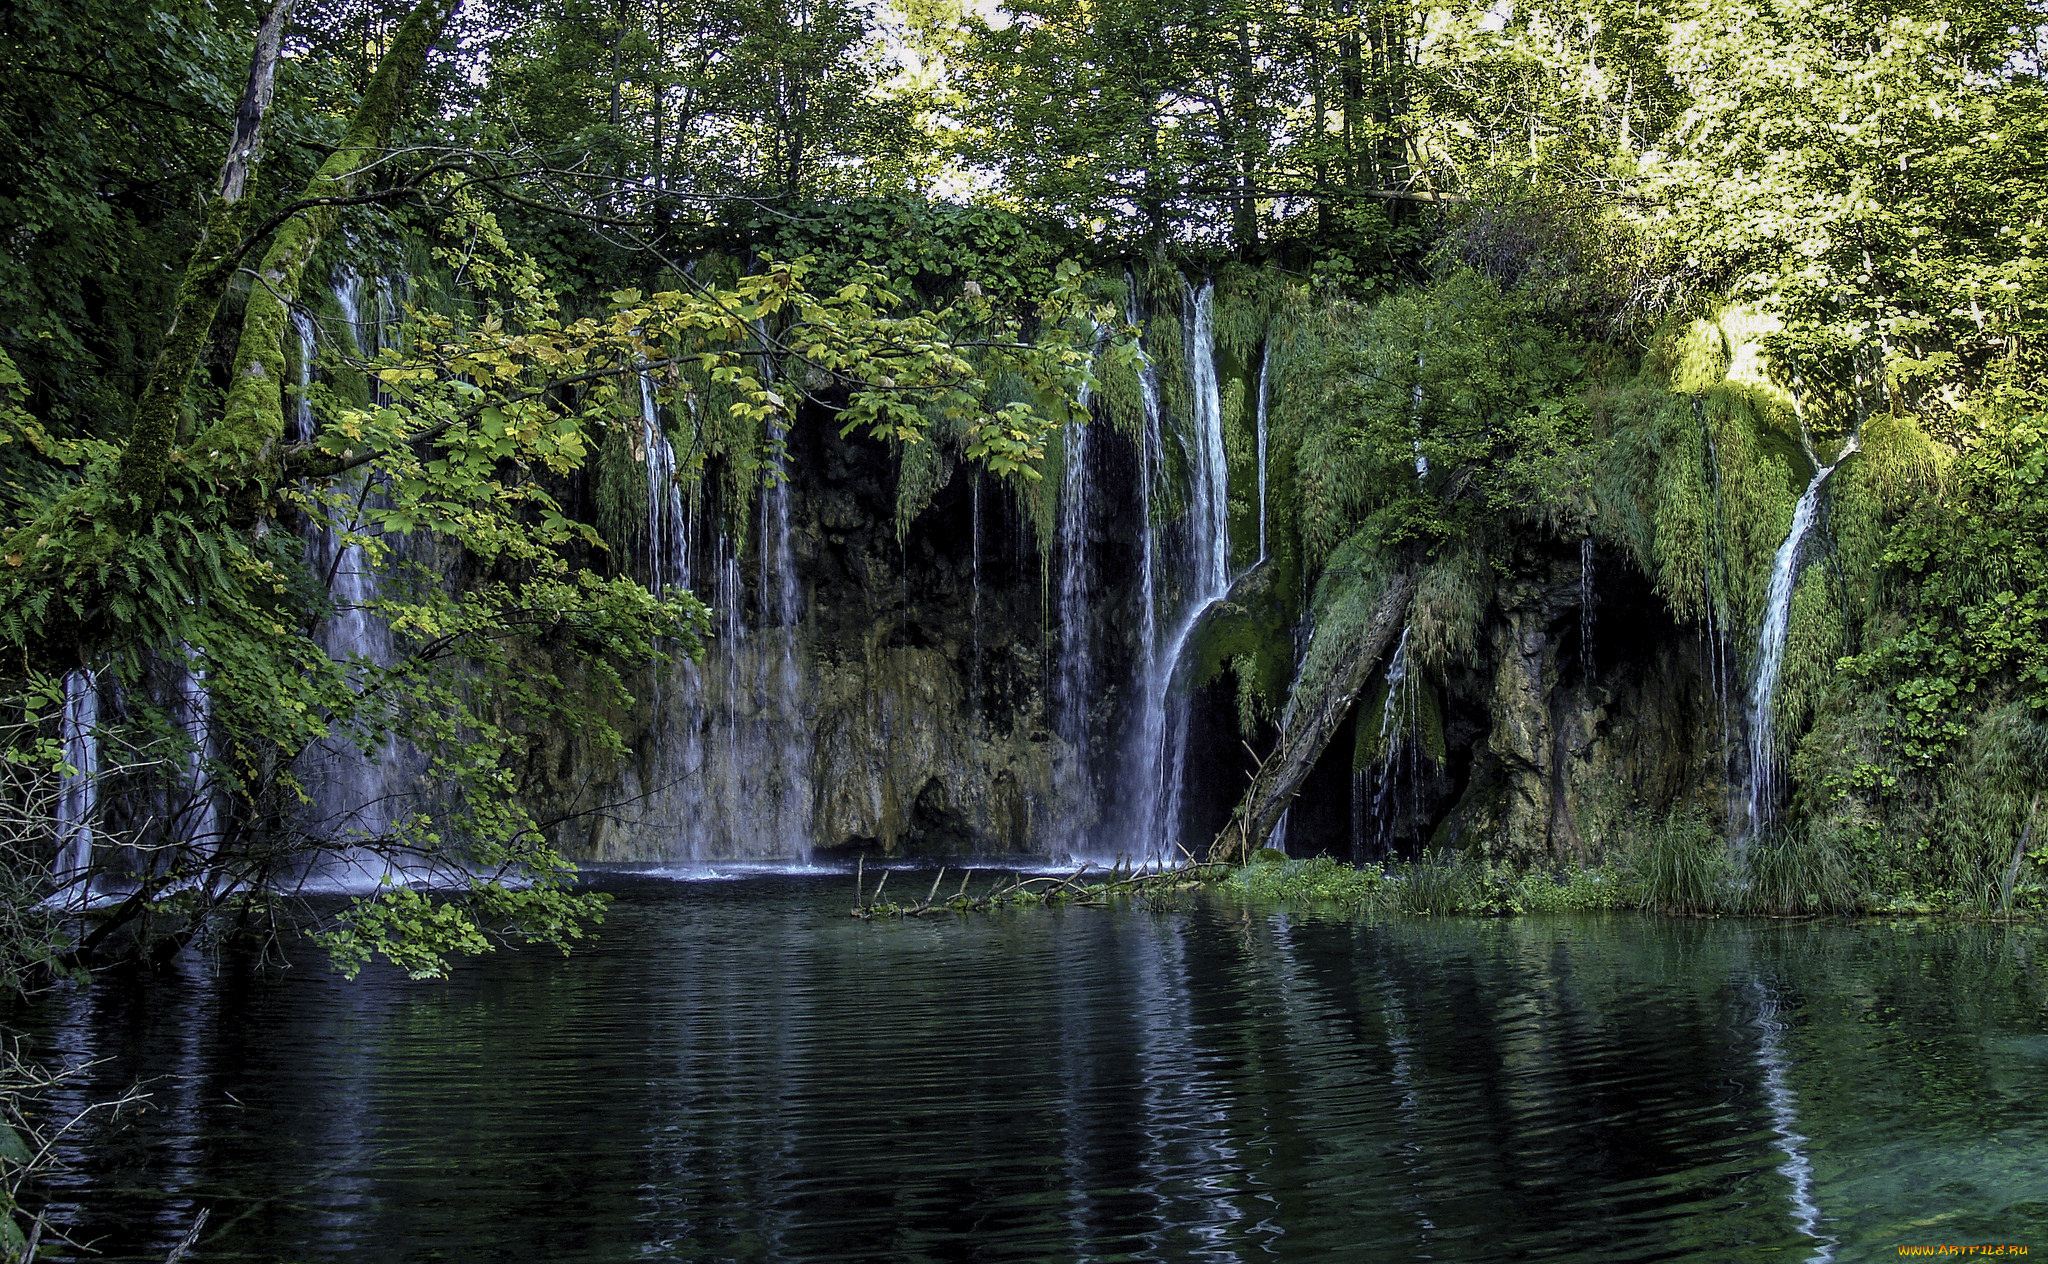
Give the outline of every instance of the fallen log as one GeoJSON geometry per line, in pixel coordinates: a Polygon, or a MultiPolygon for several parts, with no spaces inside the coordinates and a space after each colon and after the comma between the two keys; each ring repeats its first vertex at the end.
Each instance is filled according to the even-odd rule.
{"type": "Polygon", "coordinates": [[[1275,746],[1258,767],[1240,803],[1210,848],[1209,863],[1243,864],[1264,845],[1281,816],[1404,626],[1417,585],[1414,573],[1405,570],[1395,574],[1373,604],[1367,617],[1320,627],[1312,639],[1294,695],[1290,697],[1275,746]],[[1302,692],[1313,665],[1321,667],[1308,694],[1302,692]]]}

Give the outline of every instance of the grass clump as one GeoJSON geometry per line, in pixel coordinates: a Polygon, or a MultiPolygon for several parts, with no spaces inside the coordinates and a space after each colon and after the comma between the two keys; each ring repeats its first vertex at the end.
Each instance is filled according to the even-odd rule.
{"type": "Polygon", "coordinates": [[[1400,878],[1395,899],[1396,907],[1410,913],[1444,915],[1473,912],[1483,884],[1483,863],[1472,863],[1463,855],[1434,851],[1425,854],[1420,861],[1399,867],[1400,878]]]}
{"type": "Polygon", "coordinates": [[[1701,915],[1730,909],[1735,895],[1732,868],[1726,844],[1701,811],[1681,811],[1644,830],[1633,852],[1626,859],[1636,890],[1636,905],[1643,910],[1682,915],[1701,915]]]}
{"type": "Polygon", "coordinates": [[[1269,849],[1262,850],[1252,863],[1236,870],[1226,881],[1246,896],[1258,899],[1297,902],[1330,902],[1353,905],[1373,904],[1381,898],[1387,879],[1375,869],[1360,869],[1325,855],[1305,860],[1271,859],[1281,854],[1269,849]]]}
{"type": "Polygon", "coordinates": [[[1815,830],[1784,831],[1753,843],[1747,852],[1749,882],[1745,894],[1745,911],[1773,916],[1845,913],[1862,911],[1870,904],[1848,855],[1836,840],[1815,830]]]}

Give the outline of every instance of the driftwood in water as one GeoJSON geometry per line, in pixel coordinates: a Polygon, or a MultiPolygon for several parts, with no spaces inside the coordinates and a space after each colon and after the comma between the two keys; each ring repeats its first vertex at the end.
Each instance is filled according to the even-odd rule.
{"type": "MultiPolygon", "coordinates": [[[[1393,576],[1364,621],[1327,632],[1338,640],[1320,651],[1336,661],[1307,697],[1298,690],[1290,700],[1275,747],[1260,764],[1236,811],[1210,848],[1210,862],[1242,863],[1266,843],[1274,827],[1400,632],[1416,588],[1415,575],[1404,570],[1393,576]]],[[[1312,640],[1308,658],[1314,661],[1319,651],[1312,640]]]]}
{"type": "Polygon", "coordinates": [[[1071,876],[1043,875],[1029,878],[1000,873],[983,894],[971,895],[967,886],[975,871],[967,869],[956,892],[949,897],[939,894],[947,870],[942,867],[924,898],[905,904],[882,903],[881,894],[888,877],[886,872],[871,893],[864,888],[864,862],[857,870],[857,901],[850,915],[863,920],[920,917],[934,914],[988,912],[1001,907],[1067,902],[1081,907],[1107,907],[1114,898],[1181,890],[1220,877],[1216,866],[1191,862],[1177,867],[1127,870],[1120,864],[1107,869],[1085,862],[1071,876]],[[1092,869],[1100,873],[1097,881],[1084,883],[1083,878],[1092,869]]]}

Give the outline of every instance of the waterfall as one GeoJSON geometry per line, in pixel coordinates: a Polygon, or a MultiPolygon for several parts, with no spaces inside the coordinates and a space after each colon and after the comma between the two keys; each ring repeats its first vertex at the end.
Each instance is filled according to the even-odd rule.
{"type": "MultiPolygon", "coordinates": [[[[1142,512],[1139,542],[1138,608],[1138,657],[1135,686],[1139,699],[1139,713],[1130,768],[1137,791],[1129,831],[1151,855],[1150,837],[1156,814],[1159,786],[1158,761],[1165,721],[1163,698],[1151,685],[1158,675],[1156,537],[1154,518],[1154,482],[1163,463],[1160,402],[1155,365],[1140,349],[1139,372],[1141,426],[1138,478],[1142,512]]],[[[1133,296],[1126,316],[1134,327],[1139,324],[1135,281],[1125,274],[1133,296]]]]}
{"type": "MultiPolygon", "coordinates": [[[[794,559],[790,489],[779,452],[783,433],[777,428],[769,438],[778,453],[765,475],[756,508],[753,578],[754,618],[748,621],[748,575],[739,541],[722,531],[713,540],[705,582],[713,619],[702,664],[683,660],[673,667],[674,692],[655,695],[657,737],[635,801],[634,828],[668,840],[666,850],[674,858],[697,866],[726,861],[808,860],[811,749],[803,705],[803,679],[797,653],[803,604],[794,559]]],[[[691,572],[680,560],[667,567],[672,583],[686,582],[691,572]]],[[[686,554],[690,533],[685,529],[670,536],[686,554]]]]}
{"type": "Polygon", "coordinates": [[[1394,838],[1400,810],[1399,789],[1402,752],[1408,751],[1411,774],[1415,772],[1415,742],[1413,731],[1417,717],[1415,691],[1407,687],[1409,667],[1407,651],[1412,625],[1406,625],[1386,670],[1386,692],[1379,728],[1381,779],[1374,801],[1375,845],[1381,857],[1389,855],[1394,838]]]}
{"type": "Polygon", "coordinates": [[[1213,283],[1205,283],[1198,293],[1184,283],[1184,356],[1188,373],[1192,415],[1177,431],[1187,469],[1185,574],[1176,585],[1179,613],[1163,642],[1151,612],[1154,583],[1150,486],[1161,426],[1155,382],[1147,381],[1149,362],[1141,376],[1147,447],[1140,474],[1146,485],[1146,527],[1140,594],[1147,607],[1144,631],[1150,648],[1138,734],[1140,746],[1136,769],[1141,779],[1138,824],[1149,851],[1172,854],[1180,825],[1190,700],[1174,691],[1177,664],[1203,612],[1227,592],[1230,584],[1227,470],[1213,338],[1213,283]]]}
{"type": "Polygon", "coordinates": [[[300,353],[298,372],[298,394],[289,437],[295,442],[308,442],[313,437],[314,419],[310,394],[316,350],[316,322],[307,314],[295,309],[291,312],[291,320],[299,339],[300,353]]]}
{"type": "Polygon", "coordinates": [[[784,445],[786,431],[778,426],[770,431],[774,456],[771,479],[761,498],[760,595],[761,633],[770,639],[760,655],[756,709],[763,717],[763,737],[766,744],[767,798],[755,802],[768,809],[770,833],[756,836],[756,854],[794,855],[809,860],[809,733],[803,717],[801,680],[795,653],[802,609],[791,540],[790,490],[784,445]]]}
{"type": "Polygon", "coordinates": [[[1773,709],[1803,545],[1817,519],[1821,494],[1827,479],[1858,448],[1858,439],[1853,434],[1833,464],[1818,469],[1795,506],[1791,527],[1775,554],[1758,643],[1749,703],[1749,836],[1754,837],[1767,827],[1780,790],[1775,741],[1773,709]]]}
{"type": "MultiPolygon", "coordinates": [[[[307,548],[308,565],[325,581],[334,611],[317,626],[316,638],[330,657],[346,665],[352,689],[364,689],[368,672],[395,660],[388,628],[371,607],[379,595],[378,577],[362,544],[346,538],[364,527],[351,510],[313,529],[307,548]]],[[[306,752],[314,767],[306,781],[318,817],[330,833],[350,832],[373,838],[388,834],[395,818],[387,768],[397,753],[394,740],[385,737],[373,759],[348,736],[339,734],[318,741],[306,752]]]]}
{"type": "Polygon", "coordinates": [[[361,277],[352,270],[342,269],[333,277],[333,295],[343,323],[347,326],[351,338],[355,340],[359,349],[366,351],[370,348],[364,344],[360,309],[361,277]]]}
{"type": "Polygon", "coordinates": [[[1189,592],[1182,616],[1163,652],[1155,660],[1156,682],[1166,717],[1165,781],[1162,786],[1163,814],[1153,826],[1163,850],[1171,851],[1181,825],[1191,698],[1174,689],[1176,671],[1188,640],[1206,609],[1226,594],[1230,586],[1227,464],[1222,427],[1220,390],[1215,368],[1213,328],[1213,283],[1205,283],[1198,294],[1184,283],[1184,357],[1189,378],[1192,416],[1181,432],[1189,482],[1189,592]]]}
{"type": "MultiPolygon", "coordinates": [[[[360,508],[373,494],[361,473],[345,477],[330,494],[323,521],[307,520],[305,558],[309,569],[325,583],[334,611],[316,627],[315,638],[330,657],[344,665],[351,687],[359,691],[368,686],[367,674],[396,660],[389,627],[372,609],[381,592],[373,561],[357,537],[367,530],[360,508]]],[[[302,756],[302,779],[312,803],[312,828],[330,837],[388,838],[399,816],[398,803],[410,793],[402,763],[419,763],[417,754],[387,734],[367,753],[348,733],[336,733],[309,746],[302,756]]],[[[396,308],[393,283],[381,278],[373,287],[375,313],[366,323],[361,308],[363,278],[343,269],[332,280],[335,302],[365,358],[373,357],[386,340],[386,318],[396,308]]],[[[310,438],[313,419],[310,407],[302,402],[299,420],[310,438]]],[[[379,873],[389,866],[352,860],[348,867],[379,873]]],[[[310,386],[313,353],[306,352],[301,380],[310,386]]],[[[301,326],[302,347],[311,330],[301,326]]]]}
{"type": "Polygon", "coordinates": [[[1190,544],[1194,600],[1202,605],[1225,594],[1230,584],[1227,464],[1223,432],[1220,390],[1215,365],[1213,325],[1213,283],[1205,283],[1197,294],[1184,283],[1184,356],[1189,377],[1192,418],[1181,438],[1188,457],[1190,493],[1190,544]]]}
{"type": "Polygon", "coordinates": [[[66,674],[64,703],[60,715],[60,737],[66,770],[61,774],[55,812],[57,853],[56,874],[60,886],[59,901],[66,904],[83,904],[90,892],[99,767],[97,733],[99,703],[97,674],[79,667],[66,674]]]}
{"type": "Polygon", "coordinates": [[[659,418],[655,387],[650,374],[643,369],[640,375],[643,450],[646,458],[647,506],[647,557],[650,590],[659,595],[672,588],[687,589],[690,583],[689,551],[690,547],[689,518],[677,478],[675,451],[659,418]]]}
{"type": "MultiPolygon", "coordinates": [[[[1067,748],[1067,763],[1063,776],[1064,801],[1078,806],[1092,801],[1090,742],[1092,647],[1089,634],[1091,606],[1088,523],[1091,495],[1088,407],[1092,382],[1084,377],[1078,399],[1083,420],[1067,424],[1062,435],[1063,468],[1057,541],[1060,561],[1057,614],[1059,623],[1060,653],[1055,699],[1058,734],[1067,748]]],[[[1069,834],[1078,834],[1080,821],[1069,821],[1069,834]]]]}
{"type": "Polygon", "coordinates": [[[209,861],[218,847],[220,833],[219,804],[206,763],[214,754],[211,697],[206,684],[204,670],[188,646],[177,690],[177,718],[181,729],[191,748],[187,756],[187,784],[190,795],[187,818],[177,832],[184,841],[194,844],[194,850],[209,861]]]}
{"type": "Polygon", "coordinates": [[[1256,398],[1256,450],[1258,506],[1258,561],[1264,561],[1268,554],[1267,515],[1268,495],[1268,373],[1270,363],[1270,348],[1262,346],[1256,398]]]}
{"type": "Polygon", "coordinates": [[[1594,623],[1593,584],[1594,544],[1589,534],[1581,538],[1580,555],[1581,566],[1579,611],[1580,617],[1580,654],[1582,677],[1589,689],[1593,674],[1592,655],[1592,640],[1594,623]]]}

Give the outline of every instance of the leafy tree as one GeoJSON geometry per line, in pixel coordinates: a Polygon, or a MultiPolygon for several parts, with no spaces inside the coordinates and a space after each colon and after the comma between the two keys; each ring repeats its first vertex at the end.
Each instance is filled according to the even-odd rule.
{"type": "MultiPolygon", "coordinates": [[[[11,486],[0,583],[0,629],[32,667],[107,664],[135,704],[138,734],[176,744],[159,681],[171,663],[204,673],[221,739],[204,776],[235,801],[220,838],[163,840],[132,875],[134,894],[78,946],[86,960],[151,914],[171,913],[173,932],[141,949],[166,952],[338,847],[360,848],[468,881],[455,899],[393,887],[344,914],[328,943],[351,966],[380,953],[418,974],[507,936],[566,946],[603,901],[571,889],[569,868],[518,802],[516,772],[534,733],[565,728],[617,745],[602,716],[625,702],[625,671],[666,654],[694,654],[706,610],[686,592],[657,593],[577,564],[602,541],[555,496],[650,379],[692,431],[675,438],[694,472],[717,446],[764,476],[806,390],[844,426],[916,443],[934,415],[966,435],[970,454],[998,472],[1027,478],[1064,410],[986,403],[985,373],[1023,376],[1053,401],[1072,391],[1085,353],[1065,316],[1080,303],[1078,268],[1066,264],[1050,279],[1039,344],[1024,339],[1019,315],[972,296],[937,306],[914,302],[906,284],[863,266],[841,274],[833,291],[811,294],[802,260],[706,287],[670,273],[671,289],[617,291],[596,315],[566,312],[532,258],[513,248],[486,204],[469,158],[433,163],[402,179],[388,173],[402,106],[456,0],[422,0],[393,34],[348,123],[299,196],[258,221],[246,188],[284,6],[271,11],[225,169],[179,289],[167,339],[122,436],[87,434],[37,415],[18,375],[0,360],[7,446],[30,476],[11,486]],[[445,309],[416,305],[401,338],[363,366],[378,388],[358,398],[319,392],[311,438],[289,437],[291,370],[283,349],[293,307],[349,203],[439,200],[437,283],[449,287],[445,309]],[[310,837],[299,823],[295,759],[314,744],[340,741],[373,753],[398,736],[423,752],[436,795],[372,836],[310,837]],[[395,661],[331,661],[313,633],[335,606],[325,577],[308,572],[288,523],[310,519],[400,574],[373,606],[403,650],[395,661]],[[220,394],[192,383],[242,260],[255,260],[220,394]],[[427,538],[461,563],[457,576],[391,556],[394,539],[427,538]]],[[[203,753],[177,749],[178,768],[203,753]]]]}

